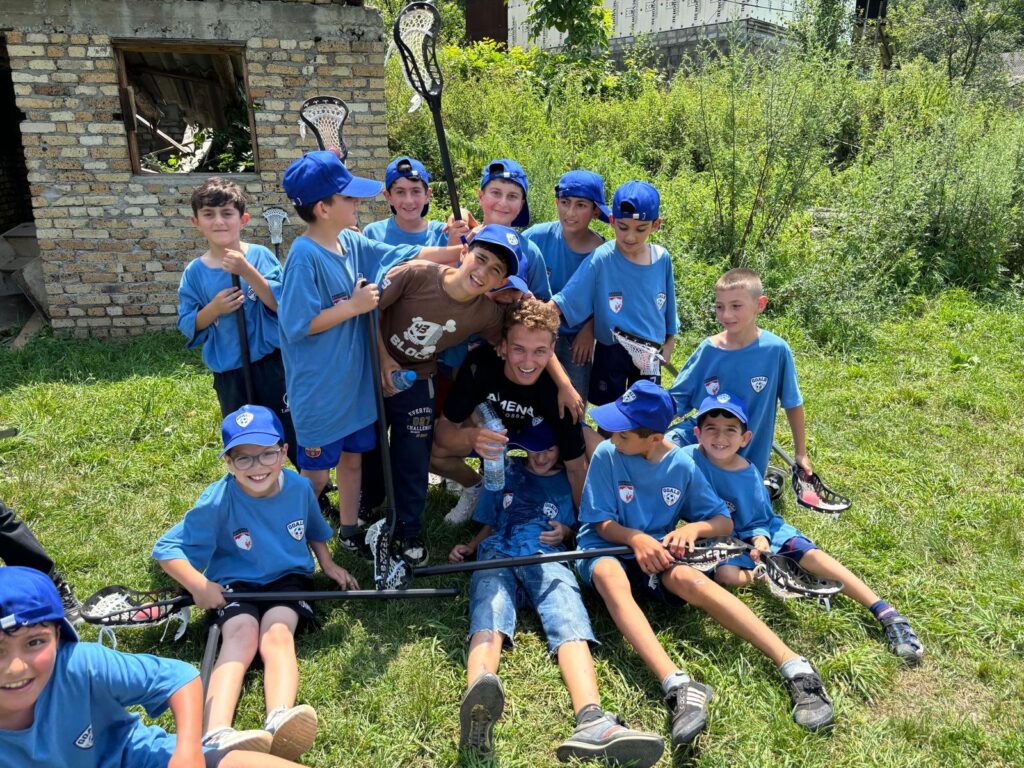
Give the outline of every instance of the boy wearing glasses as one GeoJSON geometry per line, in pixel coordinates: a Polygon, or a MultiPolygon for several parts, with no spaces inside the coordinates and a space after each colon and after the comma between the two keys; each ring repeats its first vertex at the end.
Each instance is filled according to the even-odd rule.
{"type": "Polygon", "coordinates": [[[315,619],[306,601],[243,603],[226,601],[224,592],[229,586],[236,591],[309,591],[314,567],[311,549],[324,572],[344,589],[359,587],[354,578],[333,561],[327,546],[333,532],[322,516],[310,480],[282,467],[287,451],[280,419],[266,407],[247,405],[228,415],[221,425],[227,474],[207,488],[183,520],[158,539],[152,554],[163,570],[190,592],[199,608],[217,611],[215,620],[221,627],[222,645],[211,676],[206,696],[207,730],[203,738],[203,747],[260,751],[293,761],[311,746],[316,736],[317,714],[310,705],[294,705],[299,678],[293,637],[300,622],[315,619]],[[264,665],[266,720],[262,729],[235,731],[232,723],[245,672],[258,650],[264,665]]]}

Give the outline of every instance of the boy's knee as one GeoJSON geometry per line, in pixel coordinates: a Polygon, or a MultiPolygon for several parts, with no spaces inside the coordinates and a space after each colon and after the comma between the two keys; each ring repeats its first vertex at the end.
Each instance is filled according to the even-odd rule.
{"type": "Polygon", "coordinates": [[[743,583],[740,570],[737,566],[720,566],[715,570],[714,579],[717,583],[727,586],[737,586],[743,583]]]}
{"type": "Polygon", "coordinates": [[[230,653],[230,655],[252,660],[255,656],[259,640],[259,626],[251,616],[238,616],[224,623],[222,629],[221,654],[230,653]]]}
{"type": "Polygon", "coordinates": [[[695,604],[700,602],[702,597],[712,590],[721,589],[708,575],[693,569],[681,568],[674,568],[662,576],[662,583],[670,590],[688,603],[695,604]]]}
{"type": "Polygon", "coordinates": [[[265,653],[269,650],[294,648],[294,637],[293,632],[290,627],[283,623],[273,623],[262,632],[259,640],[261,653],[265,653]]]}

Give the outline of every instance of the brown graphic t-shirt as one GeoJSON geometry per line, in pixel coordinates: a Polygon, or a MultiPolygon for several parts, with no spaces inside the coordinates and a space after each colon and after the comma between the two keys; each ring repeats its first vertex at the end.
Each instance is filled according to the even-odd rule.
{"type": "Polygon", "coordinates": [[[421,379],[435,372],[437,355],[442,351],[458,344],[474,333],[479,334],[492,344],[500,342],[505,308],[482,295],[465,302],[456,301],[444,290],[443,279],[456,268],[425,261],[413,260],[393,268],[381,282],[379,306],[382,314],[381,328],[389,353],[403,369],[414,370],[421,379]]]}

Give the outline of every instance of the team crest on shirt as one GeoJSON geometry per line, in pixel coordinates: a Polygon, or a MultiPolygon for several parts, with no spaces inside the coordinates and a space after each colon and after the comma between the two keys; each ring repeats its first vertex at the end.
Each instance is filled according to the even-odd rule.
{"type": "Polygon", "coordinates": [[[665,504],[670,507],[675,505],[678,501],[681,495],[680,489],[670,486],[662,487],[662,497],[665,504]]]}
{"type": "Polygon", "coordinates": [[[545,502],[543,505],[543,512],[546,518],[551,520],[557,517],[558,511],[558,507],[554,503],[550,502],[545,502]]]}
{"type": "Polygon", "coordinates": [[[331,297],[332,304],[336,305],[343,301],[346,301],[350,299],[350,295],[346,292],[341,292],[333,295],[331,297]]]}
{"type": "Polygon", "coordinates": [[[91,749],[94,745],[94,735],[91,723],[77,738],[74,743],[76,747],[85,750],[91,749]]]}
{"type": "Polygon", "coordinates": [[[252,412],[248,411],[247,410],[235,417],[236,424],[243,429],[247,427],[253,420],[254,416],[252,412]]]}
{"type": "Polygon", "coordinates": [[[768,378],[765,376],[757,376],[751,378],[750,383],[755,393],[760,393],[768,385],[768,378]]]}
{"type": "Polygon", "coordinates": [[[718,394],[720,387],[719,379],[715,376],[704,381],[704,386],[706,391],[709,396],[714,396],[718,394]]]}
{"type": "Polygon", "coordinates": [[[723,500],[731,515],[735,516],[737,512],[737,508],[735,503],[729,500],[723,500]]]}
{"type": "Polygon", "coordinates": [[[287,530],[289,534],[294,540],[299,541],[303,540],[305,529],[305,521],[301,519],[298,519],[287,524],[287,530]]]}
{"type": "Polygon", "coordinates": [[[630,503],[634,497],[634,485],[630,483],[620,482],[618,485],[618,494],[621,500],[625,503],[630,503]]]}
{"type": "Polygon", "coordinates": [[[514,497],[514,493],[509,492],[504,494],[502,503],[503,509],[507,509],[513,503],[514,497]]]}
{"type": "Polygon", "coordinates": [[[666,302],[667,298],[666,294],[663,292],[658,292],[655,298],[655,302],[656,306],[659,310],[663,308],[666,302]]]}
{"type": "Polygon", "coordinates": [[[232,534],[237,547],[243,550],[248,551],[252,549],[253,542],[249,530],[246,528],[239,528],[232,534]]]}
{"type": "Polygon", "coordinates": [[[622,395],[621,400],[623,404],[632,402],[636,400],[636,394],[632,389],[628,390],[622,395]]]}
{"type": "Polygon", "coordinates": [[[619,313],[623,307],[623,294],[619,292],[608,294],[608,303],[612,312],[619,313]]]}
{"type": "Polygon", "coordinates": [[[314,447],[310,448],[304,448],[305,455],[309,458],[314,459],[320,457],[322,453],[322,449],[319,447],[314,447]]]}

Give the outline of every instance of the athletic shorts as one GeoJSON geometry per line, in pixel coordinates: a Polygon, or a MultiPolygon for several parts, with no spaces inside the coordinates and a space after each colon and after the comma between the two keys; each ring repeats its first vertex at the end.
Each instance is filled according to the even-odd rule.
{"type": "MultiPolygon", "coordinates": [[[[222,626],[229,619],[238,615],[250,615],[259,622],[270,609],[277,607],[286,607],[295,611],[299,617],[299,624],[296,631],[305,624],[316,624],[315,616],[310,604],[302,599],[295,601],[263,602],[228,602],[226,606],[216,611],[213,621],[222,626]]],[[[232,591],[256,593],[273,592],[299,592],[312,590],[312,581],[310,577],[299,574],[289,574],[266,584],[257,584],[242,582],[237,582],[231,585],[232,591]]]]}
{"type": "Polygon", "coordinates": [[[576,570],[582,582],[589,587],[593,588],[593,571],[599,561],[606,559],[616,560],[620,565],[628,578],[633,595],[641,595],[670,606],[684,606],[687,602],[677,595],[665,589],[661,582],[661,574],[648,575],[644,573],[634,557],[626,557],[605,555],[600,557],[576,561],[576,570]]]}
{"type": "Polygon", "coordinates": [[[342,453],[365,453],[377,446],[376,423],[372,423],[325,446],[311,447],[299,446],[298,455],[298,465],[300,469],[311,470],[329,470],[337,465],[342,453]]]}
{"type": "Polygon", "coordinates": [[[643,376],[633,363],[627,351],[619,344],[608,345],[597,342],[595,349],[589,385],[589,401],[594,405],[603,405],[614,401],[619,397],[636,381],[644,379],[660,385],[660,376],[643,376]]]}

